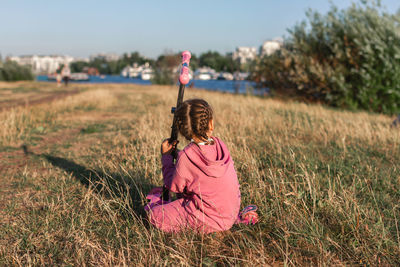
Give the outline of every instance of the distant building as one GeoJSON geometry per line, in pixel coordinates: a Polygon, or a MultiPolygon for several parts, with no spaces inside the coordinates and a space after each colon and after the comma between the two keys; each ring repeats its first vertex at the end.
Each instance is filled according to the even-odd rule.
{"type": "Polygon", "coordinates": [[[122,58],[121,57],[121,56],[117,54],[113,53],[98,53],[100,54],[91,55],[90,57],[90,61],[92,61],[96,59],[99,59],[107,61],[107,62],[112,61],[116,61],[122,58]]]}
{"type": "Polygon", "coordinates": [[[281,48],[282,44],[282,42],[277,40],[268,40],[270,41],[265,41],[260,48],[260,53],[261,57],[266,56],[268,56],[272,54],[281,48]]]}
{"type": "Polygon", "coordinates": [[[240,64],[246,64],[246,63],[255,59],[257,55],[257,51],[256,47],[238,47],[232,56],[233,60],[235,60],[239,61],[240,64]]]}
{"type": "Polygon", "coordinates": [[[20,56],[8,57],[7,60],[14,61],[21,65],[31,66],[33,73],[37,74],[44,73],[50,74],[51,73],[55,73],[60,66],[65,64],[69,64],[74,61],[74,58],[70,56],[65,56],[53,55],[49,56],[35,55],[23,55],[25,56],[20,56]]]}
{"type": "Polygon", "coordinates": [[[89,63],[90,62],[89,58],[85,57],[87,58],[81,57],[75,57],[74,60],[74,62],[84,62],[89,63]]]}

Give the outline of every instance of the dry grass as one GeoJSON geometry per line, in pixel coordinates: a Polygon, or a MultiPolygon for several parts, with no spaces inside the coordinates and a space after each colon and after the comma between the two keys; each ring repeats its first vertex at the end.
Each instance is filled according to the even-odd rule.
{"type": "MultiPolygon", "coordinates": [[[[0,113],[0,158],[9,167],[0,169],[2,185],[0,203],[3,207],[0,216],[0,265],[203,265],[207,266],[222,265],[338,265],[359,264],[398,265],[400,252],[400,192],[400,172],[398,163],[400,159],[400,130],[390,128],[391,118],[382,115],[341,111],[297,103],[203,91],[187,90],[185,98],[203,97],[213,105],[216,115],[216,134],[226,142],[233,156],[241,185],[243,205],[256,204],[260,207],[261,222],[255,226],[235,226],[229,231],[205,236],[189,232],[173,235],[163,233],[148,225],[143,213],[144,197],[151,187],[161,183],[159,147],[161,140],[168,136],[171,119],[170,108],[176,101],[177,88],[173,87],[122,85],[95,85],[82,87],[84,92],[58,101],[27,108],[17,108],[0,113]],[[23,144],[28,145],[31,153],[24,157],[19,147],[23,144]]],[[[50,88],[49,84],[29,84],[19,83],[20,87],[50,88]]]]}

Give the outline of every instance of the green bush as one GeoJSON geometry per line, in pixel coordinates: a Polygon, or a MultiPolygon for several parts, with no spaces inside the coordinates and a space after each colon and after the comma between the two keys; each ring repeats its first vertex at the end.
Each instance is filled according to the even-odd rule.
{"type": "Polygon", "coordinates": [[[151,80],[152,84],[171,85],[177,83],[178,79],[178,74],[174,71],[176,67],[180,65],[181,61],[180,54],[168,53],[165,54],[160,56],[159,56],[155,64],[156,68],[155,69],[154,76],[151,80]]]}
{"type": "Polygon", "coordinates": [[[170,70],[166,69],[156,69],[154,73],[154,77],[151,80],[152,84],[167,85],[172,85],[177,82],[174,78],[174,76],[172,72],[170,70]]]}
{"type": "Polygon", "coordinates": [[[7,61],[4,63],[0,63],[0,80],[3,81],[13,81],[28,80],[32,80],[34,79],[34,75],[32,74],[31,69],[27,66],[22,66],[13,61],[7,61]]]}
{"type": "Polygon", "coordinates": [[[202,53],[199,58],[199,65],[202,66],[206,66],[211,68],[217,71],[218,72],[225,71],[233,73],[234,72],[240,70],[240,66],[239,62],[238,62],[232,58],[232,54],[228,53],[226,55],[222,55],[216,51],[207,51],[209,52],[202,53]]]}
{"type": "Polygon", "coordinates": [[[340,10],[333,5],[325,16],[311,10],[307,12],[307,20],[289,30],[290,37],[286,40],[283,48],[275,54],[259,59],[253,72],[253,78],[263,83],[277,93],[301,97],[307,100],[323,102],[333,106],[355,109],[362,109],[386,113],[390,114],[400,112],[400,29],[398,16],[389,14],[380,6],[379,2],[361,1],[361,4],[353,4],[348,9],[340,10]]]}

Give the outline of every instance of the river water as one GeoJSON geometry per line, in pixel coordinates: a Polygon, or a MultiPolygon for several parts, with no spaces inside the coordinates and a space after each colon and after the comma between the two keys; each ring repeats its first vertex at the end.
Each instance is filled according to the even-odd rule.
{"type": "MultiPolygon", "coordinates": [[[[188,87],[198,88],[203,89],[215,91],[234,93],[237,89],[239,93],[244,94],[246,93],[260,95],[266,94],[268,91],[266,88],[256,89],[256,83],[249,81],[240,81],[218,80],[191,80],[187,86],[188,87]]],[[[123,84],[129,83],[145,85],[151,85],[152,83],[147,80],[128,78],[116,75],[105,75],[103,76],[90,76],[90,80],[86,81],[80,81],[76,82],[74,81],[71,83],[125,83],[123,84]]],[[[48,81],[47,76],[43,75],[36,76],[37,81],[56,82],[54,81],[48,81]]]]}

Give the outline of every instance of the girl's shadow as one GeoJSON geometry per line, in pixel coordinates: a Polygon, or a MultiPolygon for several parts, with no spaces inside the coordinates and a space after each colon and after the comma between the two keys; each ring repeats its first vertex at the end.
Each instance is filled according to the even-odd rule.
{"type": "Polygon", "coordinates": [[[129,174],[125,176],[118,173],[105,173],[105,171],[89,169],[84,166],[78,164],[71,160],[47,154],[35,154],[29,151],[25,144],[21,147],[26,155],[33,155],[45,159],[52,164],[52,165],[62,169],[70,174],[81,183],[85,186],[93,189],[97,193],[105,197],[118,199],[121,206],[121,215],[128,217],[133,215],[138,218],[142,219],[144,222],[147,217],[143,207],[143,201],[144,197],[143,192],[148,192],[155,186],[144,179],[145,175],[144,171],[141,170],[133,175],[129,174]]]}
{"type": "Polygon", "coordinates": [[[155,186],[147,182],[142,178],[146,176],[143,171],[135,174],[134,177],[128,176],[124,176],[114,173],[109,174],[99,170],[92,170],[67,159],[46,154],[42,154],[41,157],[43,157],[54,166],[58,167],[69,173],[84,185],[93,188],[96,193],[101,194],[111,198],[118,198],[123,204],[124,208],[122,210],[124,214],[131,209],[139,218],[146,218],[146,214],[143,208],[143,192],[149,192],[151,188],[155,187],[155,186]]]}

